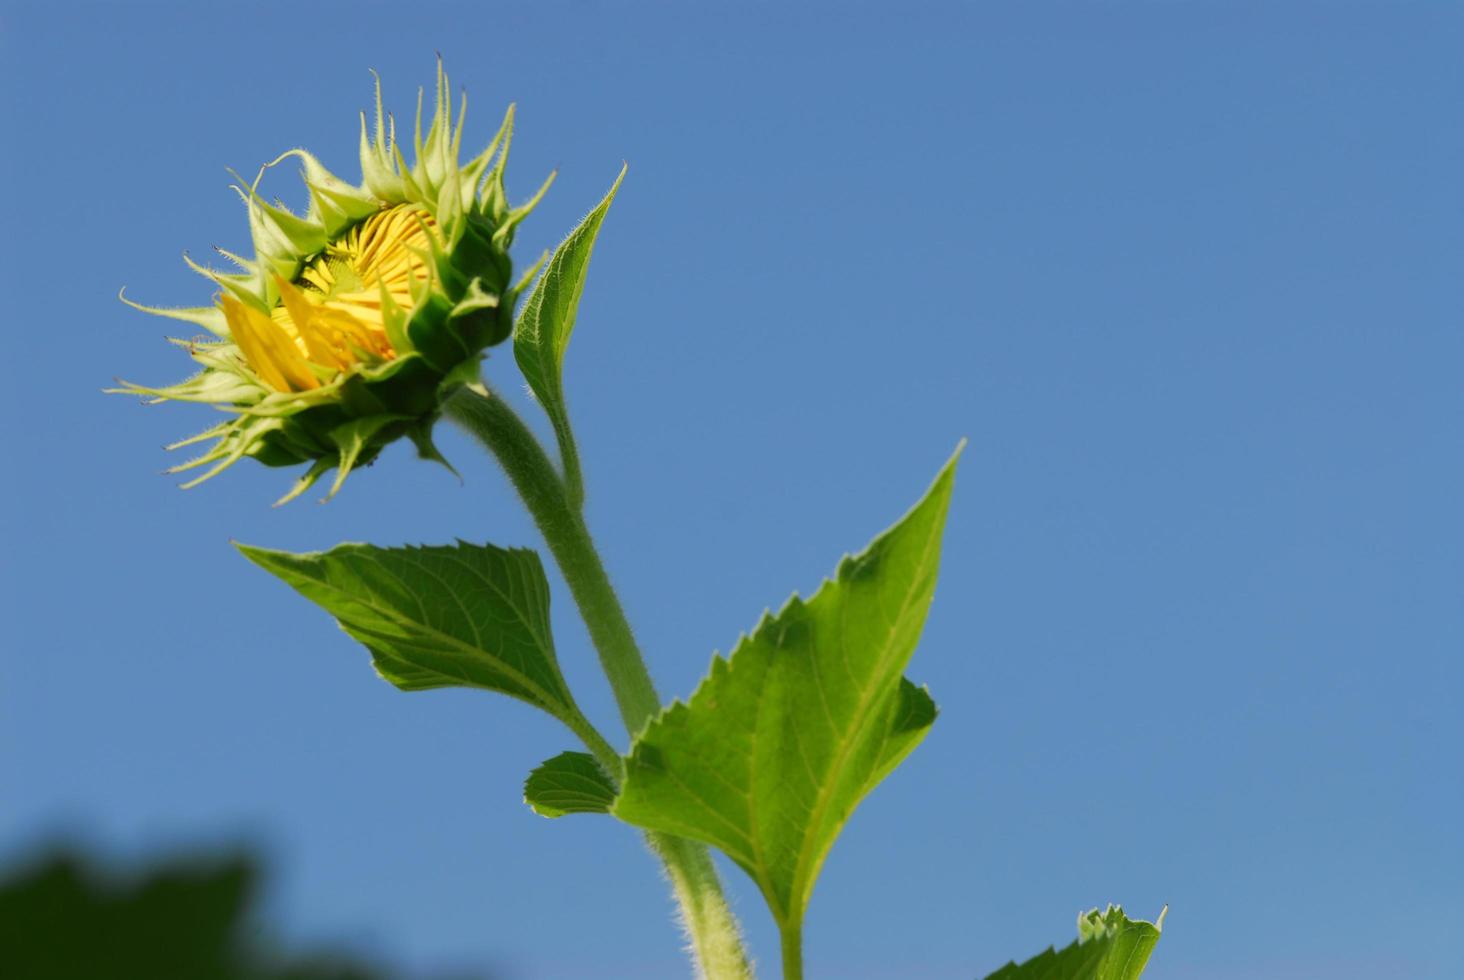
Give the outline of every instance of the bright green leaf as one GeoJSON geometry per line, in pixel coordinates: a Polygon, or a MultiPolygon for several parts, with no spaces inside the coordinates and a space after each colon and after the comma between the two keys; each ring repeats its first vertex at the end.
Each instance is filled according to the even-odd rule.
{"type": "Polygon", "coordinates": [[[1022,964],[1011,963],[989,976],[986,980],[1138,980],[1161,934],[1163,912],[1155,923],[1129,920],[1120,907],[1110,905],[1106,912],[1100,913],[1096,908],[1078,917],[1079,939],[1061,950],[1051,948],[1022,964]]]}
{"type": "Polygon", "coordinates": [[[533,551],[460,543],[456,546],[381,548],[364,544],[343,544],[325,552],[298,554],[238,545],[242,553],[335,616],[343,630],[369,648],[379,675],[399,688],[410,691],[453,686],[475,687],[504,693],[541,708],[564,720],[578,715],[555,658],[549,620],[549,590],[540,561],[533,551]]]}
{"type": "Polygon", "coordinates": [[[574,325],[591,255],[599,229],[626,172],[624,166],[608,193],[553,253],[543,273],[523,305],[514,327],[514,356],[528,384],[549,417],[558,440],[571,499],[576,505],[582,497],[582,479],[562,385],[562,364],[574,325]]]}
{"type": "Polygon", "coordinates": [[[569,751],[547,760],[531,773],[524,786],[524,801],[540,816],[555,818],[572,813],[607,813],[615,795],[615,787],[592,756],[585,753],[569,751]]]}
{"type": "Polygon", "coordinates": [[[805,602],[796,596],[775,616],[766,616],[753,633],[740,641],[729,659],[714,658],[711,673],[687,703],[674,703],[649,725],[633,745],[622,793],[611,812],[632,824],[710,843],[722,849],[755,879],[781,926],[799,925],[825,856],[856,805],[925,736],[937,713],[929,695],[902,677],[918,639],[934,592],[942,532],[957,460],[953,456],[919,504],[857,557],[844,558],[835,576],[805,602]]]}

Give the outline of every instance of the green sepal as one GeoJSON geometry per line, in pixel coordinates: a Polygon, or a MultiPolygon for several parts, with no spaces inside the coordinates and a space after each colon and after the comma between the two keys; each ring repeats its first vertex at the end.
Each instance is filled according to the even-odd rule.
{"type": "Polygon", "coordinates": [[[548,818],[555,818],[574,813],[608,813],[616,794],[615,786],[593,757],[587,753],[568,751],[547,760],[531,772],[524,785],[524,801],[535,813],[548,818]]]}
{"type": "Polygon", "coordinates": [[[409,417],[390,415],[372,415],[342,424],[331,431],[330,436],[340,451],[337,464],[338,474],[324,500],[328,500],[338,493],[348,475],[355,466],[369,462],[380,449],[371,442],[386,427],[398,422],[410,421],[409,417]]]}
{"type": "Polygon", "coordinates": [[[483,290],[480,278],[475,277],[469,283],[467,288],[449,314],[449,322],[453,331],[466,339],[470,348],[481,349],[490,346],[500,320],[499,311],[500,295],[483,290]]]}
{"type": "Polygon", "coordinates": [[[381,365],[375,370],[361,372],[356,382],[369,391],[372,398],[377,399],[387,412],[418,417],[435,413],[438,407],[437,388],[445,376],[420,354],[415,352],[409,355],[398,357],[381,365]]]}
{"type": "Polygon", "coordinates": [[[229,430],[206,453],[168,469],[167,473],[174,474],[187,471],[210,463],[214,464],[200,475],[180,484],[181,489],[191,489],[215,476],[249,454],[256,441],[271,432],[279,430],[285,425],[283,419],[259,420],[247,428],[229,430]]]}
{"type": "Polygon", "coordinates": [[[360,162],[363,178],[363,185],[377,200],[390,201],[403,200],[405,196],[405,185],[398,171],[394,151],[396,140],[394,119],[387,116],[384,111],[380,76],[372,69],[375,94],[374,133],[368,137],[367,118],[364,112],[360,115],[360,162]]]}
{"type": "Polygon", "coordinates": [[[450,258],[455,267],[469,278],[479,278],[490,292],[499,292],[507,285],[511,272],[511,264],[505,261],[507,250],[499,246],[494,239],[496,226],[491,218],[475,214],[468,217],[463,224],[463,234],[451,249],[450,258]]]}
{"type": "Polygon", "coordinates": [[[313,461],[307,470],[291,487],[285,494],[275,501],[273,506],[279,507],[294,500],[311,488],[323,474],[329,471],[334,466],[334,462],[324,456],[313,461]]]}
{"type": "Polygon", "coordinates": [[[435,426],[436,418],[420,419],[407,429],[407,434],[416,448],[418,457],[423,460],[437,463],[445,468],[462,483],[462,475],[440,451],[433,439],[433,430],[435,426]]]}
{"type": "Polygon", "coordinates": [[[455,302],[443,294],[433,291],[427,293],[418,304],[407,326],[407,331],[415,350],[443,375],[467,358],[472,357],[476,352],[465,339],[457,335],[451,328],[450,319],[455,302]]]}
{"type": "Polygon", "coordinates": [[[118,292],[118,299],[125,304],[142,312],[195,324],[221,338],[227,338],[231,335],[221,309],[217,306],[190,308],[155,307],[138,303],[126,297],[124,288],[118,292]]]}
{"type": "Polygon", "coordinates": [[[505,293],[499,315],[506,322],[512,322],[512,315],[517,305],[518,298],[533,285],[549,257],[549,252],[545,249],[538,258],[505,293]]]}
{"type": "Polygon", "coordinates": [[[383,323],[383,328],[388,340],[399,359],[416,351],[406,327],[411,315],[403,309],[388,290],[384,282],[380,284],[379,292],[383,323]]]}
{"type": "Polygon", "coordinates": [[[183,401],[213,404],[227,403],[237,405],[255,403],[264,396],[258,385],[235,374],[215,371],[204,371],[193,375],[178,384],[160,388],[139,385],[125,381],[119,381],[119,387],[104,389],[105,393],[145,396],[152,405],[165,401],[183,401]]]}
{"type": "Polygon", "coordinates": [[[254,181],[248,182],[235,172],[231,171],[238,182],[234,187],[247,206],[253,240],[259,257],[284,262],[286,268],[298,267],[300,257],[311,255],[323,249],[328,241],[326,230],[318,221],[296,215],[282,207],[269,204],[258,193],[258,186],[267,168],[262,168],[254,181]]]}
{"type": "Polygon", "coordinates": [[[514,233],[518,225],[535,210],[545,196],[557,177],[557,171],[552,171],[532,197],[524,204],[510,210],[493,235],[493,242],[498,252],[506,252],[512,243],[514,233]]]}
{"type": "Polygon", "coordinates": [[[328,239],[338,236],[354,224],[368,217],[380,207],[378,201],[363,189],[350,184],[329,171],[313,154],[298,148],[287,151],[265,166],[274,167],[293,157],[302,163],[303,180],[310,194],[314,216],[318,218],[328,239]]]}

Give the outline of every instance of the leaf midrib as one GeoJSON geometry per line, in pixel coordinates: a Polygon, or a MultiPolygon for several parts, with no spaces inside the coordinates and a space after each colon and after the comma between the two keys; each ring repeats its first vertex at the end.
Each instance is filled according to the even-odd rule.
{"type": "MultiPolygon", "coordinates": [[[[821,826],[835,788],[840,784],[847,761],[856,739],[845,737],[837,753],[834,763],[828,771],[837,777],[825,780],[816,798],[816,803],[800,842],[798,862],[795,866],[790,897],[800,908],[798,916],[801,920],[806,864],[813,850],[808,846],[810,838],[821,826]]],[[[898,629],[908,615],[913,597],[922,587],[932,552],[940,537],[940,525],[937,521],[929,534],[910,586],[902,600],[883,645],[887,652],[898,629]]],[[[882,676],[878,681],[864,686],[855,715],[857,721],[847,732],[862,732],[867,724],[870,705],[878,699],[870,696],[872,692],[881,690],[887,683],[887,677],[882,676]]]]}

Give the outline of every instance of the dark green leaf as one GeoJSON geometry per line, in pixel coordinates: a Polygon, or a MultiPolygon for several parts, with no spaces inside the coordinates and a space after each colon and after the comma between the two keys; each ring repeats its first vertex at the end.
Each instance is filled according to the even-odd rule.
{"type": "Polygon", "coordinates": [[[524,801],[540,816],[555,818],[572,813],[607,813],[616,793],[612,782],[590,754],[568,751],[546,761],[531,773],[524,786],[524,801]]]}
{"type": "Polygon", "coordinates": [[[577,714],[555,658],[549,622],[549,589],[537,555],[531,551],[460,543],[456,546],[381,548],[364,544],[343,544],[326,552],[297,554],[238,545],[242,553],[332,614],[347,633],[368,647],[380,676],[407,691],[454,686],[478,687],[511,695],[565,719],[577,714]]]}
{"type": "Polygon", "coordinates": [[[23,866],[0,871],[0,975],[10,980],[184,980],[384,980],[388,973],[320,951],[289,952],[262,926],[256,910],[260,876],[258,859],[235,852],[157,858],[128,872],[72,846],[26,857],[23,866]]]}

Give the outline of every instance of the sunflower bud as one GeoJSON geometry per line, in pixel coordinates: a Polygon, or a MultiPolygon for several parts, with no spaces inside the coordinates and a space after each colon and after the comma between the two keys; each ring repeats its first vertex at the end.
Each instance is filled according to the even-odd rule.
{"type": "Polygon", "coordinates": [[[301,165],[310,203],[303,216],[259,197],[259,179],[235,185],[247,208],[255,255],[251,260],[222,252],[241,271],[221,272],[184,261],[219,287],[212,306],[182,309],[150,307],[122,299],[140,310],[197,324],[211,335],[178,342],[203,369],[182,383],[155,389],[125,382],[118,391],[149,399],[208,403],[227,412],[229,419],[169,449],[210,442],[208,450],[169,471],[204,470],[183,487],[203,482],[246,456],[271,466],[310,465],[279,504],[295,498],[331,469],[337,471],[328,496],[334,496],[352,470],[371,462],[384,446],[405,434],[424,457],[445,462],[432,444],[431,432],[444,398],[460,385],[476,381],[483,352],[511,335],[514,300],[532,274],[515,284],[508,252],[516,225],[537,205],[549,182],[524,206],[509,208],[502,180],[514,122],[512,107],[487,149],[465,164],[458,162],[467,99],[454,114],[446,76],[439,62],[433,117],[423,138],[420,94],[410,167],[397,143],[394,121],[383,112],[378,79],[374,132],[361,114],[361,185],[349,185],[303,149],[290,150],[259,173],[294,157],[301,165]]]}

